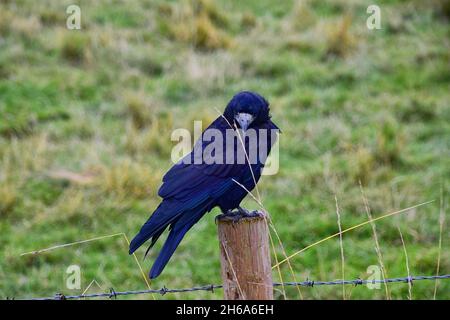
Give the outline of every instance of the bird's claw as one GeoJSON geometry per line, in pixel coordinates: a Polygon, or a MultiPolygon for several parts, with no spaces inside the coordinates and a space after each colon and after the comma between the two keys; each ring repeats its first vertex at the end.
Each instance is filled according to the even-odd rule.
{"type": "Polygon", "coordinates": [[[227,218],[231,220],[234,223],[238,222],[241,218],[245,218],[260,217],[262,216],[262,213],[257,210],[250,211],[244,208],[240,207],[238,207],[236,211],[230,210],[215,217],[215,221],[217,225],[217,221],[223,218],[227,218]]]}
{"type": "Polygon", "coordinates": [[[229,217],[233,217],[234,220],[235,213],[234,213],[231,209],[226,212],[216,216],[215,218],[215,222],[217,225],[217,221],[223,218],[229,217]]]}
{"type": "Polygon", "coordinates": [[[244,208],[240,207],[238,207],[238,211],[242,218],[243,217],[257,217],[261,216],[261,213],[257,210],[250,211],[244,208]]]}

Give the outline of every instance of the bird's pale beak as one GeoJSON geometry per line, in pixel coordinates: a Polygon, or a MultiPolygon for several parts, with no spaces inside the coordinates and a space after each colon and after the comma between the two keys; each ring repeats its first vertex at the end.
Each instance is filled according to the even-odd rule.
{"type": "Polygon", "coordinates": [[[252,122],[253,122],[254,118],[251,114],[245,113],[238,113],[237,115],[236,113],[235,119],[239,124],[239,125],[243,131],[246,131],[252,122]]]}

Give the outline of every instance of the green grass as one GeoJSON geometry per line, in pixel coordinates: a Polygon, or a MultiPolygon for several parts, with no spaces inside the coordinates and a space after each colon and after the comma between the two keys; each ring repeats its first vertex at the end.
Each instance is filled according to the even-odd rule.
{"type": "MultiPolygon", "coordinates": [[[[281,5],[268,1],[227,2],[223,1],[114,1],[81,1],[82,30],[72,31],[65,29],[65,8],[72,2],[51,0],[42,2],[20,1],[21,7],[5,0],[0,3],[0,218],[0,296],[26,297],[81,293],[94,278],[106,292],[110,286],[117,291],[147,288],[122,236],[55,250],[34,256],[20,253],[85,239],[122,232],[131,238],[158,204],[157,190],[164,172],[170,167],[171,133],[174,128],[193,128],[193,120],[212,121],[237,90],[256,90],[269,99],[274,120],[283,131],[280,140],[280,170],[277,175],[263,177],[259,187],[265,207],[269,210],[288,255],[337,231],[334,195],[338,198],[343,229],[367,220],[359,185],[361,181],[374,217],[433,199],[434,203],[375,223],[388,277],[406,276],[406,265],[397,225],[402,229],[412,275],[434,275],[437,267],[441,187],[444,209],[448,209],[450,167],[449,46],[448,12],[443,1],[381,1],[382,30],[370,31],[366,28],[366,9],[371,1],[284,1],[281,5]],[[74,263],[81,267],[82,290],[66,290],[66,268],[74,263]]],[[[220,282],[219,247],[214,219],[217,210],[204,217],[187,235],[161,277],[152,283],[152,287],[186,287],[220,282]]],[[[332,280],[341,278],[339,238],[334,238],[310,249],[290,260],[297,279],[332,280]]],[[[378,263],[371,227],[366,226],[344,234],[345,275],[347,279],[368,278],[367,267],[378,263]]],[[[306,299],[342,299],[341,286],[301,289],[306,299]]],[[[384,288],[373,290],[360,286],[346,289],[351,299],[386,299],[384,288]]],[[[435,282],[416,282],[411,290],[413,299],[432,299],[435,282]]],[[[444,224],[440,273],[450,273],[449,232],[444,224]]],[[[222,291],[166,295],[157,299],[199,299],[222,298],[222,291]]],[[[390,284],[389,288],[394,299],[407,299],[407,284],[390,284]]],[[[146,273],[161,246],[159,242],[146,260],[142,260],[145,247],[137,252],[146,273]]],[[[439,281],[437,299],[449,299],[450,281],[439,281]]],[[[280,267],[284,281],[294,281],[286,263],[280,267]]],[[[288,299],[299,299],[296,288],[286,288],[288,299]]],[[[258,208],[250,198],[244,201],[248,208],[258,208]]],[[[275,248],[279,260],[285,258],[280,247],[275,248]]],[[[274,281],[279,281],[278,272],[274,271],[274,281]]]]}

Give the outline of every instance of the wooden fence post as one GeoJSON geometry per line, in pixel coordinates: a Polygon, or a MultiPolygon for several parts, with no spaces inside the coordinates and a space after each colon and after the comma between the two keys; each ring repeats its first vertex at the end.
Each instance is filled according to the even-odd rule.
{"type": "Polygon", "coordinates": [[[250,217],[233,217],[221,215],[217,217],[219,238],[221,255],[221,270],[224,289],[224,298],[228,300],[273,300],[273,292],[272,273],[269,246],[269,232],[264,213],[260,212],[260,216],[250,217]]]}

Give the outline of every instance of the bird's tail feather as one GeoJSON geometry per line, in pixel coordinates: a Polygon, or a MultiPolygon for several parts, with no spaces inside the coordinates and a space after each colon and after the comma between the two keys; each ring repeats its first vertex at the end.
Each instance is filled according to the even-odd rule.
{"type": "Polygon", "coordinates": [[[133,253],[145,242],[152,237],[152,241],[151,248],[156,241],[166,228],[170,224],[176,220],[179,214],[170,214],[169,212],[171,211],[167,204],[163,202],[158,207],[145,224],[141,228],[139,232],[132,240],[129,247],[129,254],[133,253]]]}
{"type": "Polygon", "coordinates": [[[150,271],[149,277],[152,279],[158,277],[163,270],[186,233],[196,223],[206,212],[210,211],[212,207],[210,203],[206,203],[193,210],[186,212],[180,217],[171,225],[170,232],[161,250],[150,271]]]}
{"type": "Polygon", "coordinates": [[[149,277],[152,279],[158,277],[166,265],[176,249],[186,233],[193,225],[195,223],[190,223],[192,224],[185,225],[181,228],[174,227],[170,232],[168,237],[165,243],[153,265],[150,271],[149,277]]]}
{"type": "Polygon", "coordinates": [[[160,252],[150,272],[150,279],[156,278],[162,271],[186,233],[204,214],[212,208],[212,201],[207,201],[193,209],[182,211],[177,207],[168,202],[162,202],[148,220],[142,227],[137,235],[133,239],[130,244],[129,251],[130,254],[134,253],[143,243],[152,237],[152,242],[146,252],[146,255],[167,227],[170,225],[170,232],[165,243],[160,252]]]}

